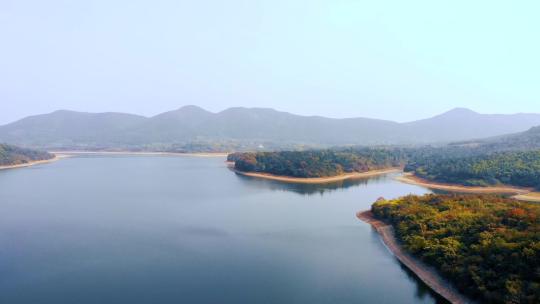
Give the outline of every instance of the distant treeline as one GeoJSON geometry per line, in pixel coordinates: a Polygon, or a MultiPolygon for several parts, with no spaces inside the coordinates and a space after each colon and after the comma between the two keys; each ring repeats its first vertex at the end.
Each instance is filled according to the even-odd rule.
{"type": "Polygon", "coordinates": [[[54,155],[46,152],[29,149],[14,146],[5,144],[0,144],[0,166],[16,165],[20,164],[24,164],[33,161],[52,159],[54,155]]]}
{"type": "Polygon", "coordinates": [[[397,238],[401,241],[405,249],[439,270],[442,275],[454,283],[459,290],[486,303],[540,303],[540,204],[525,203],[496,196],[465,195],[461,196],[431,194],[424,196],[409,196],[390,201],[380,200],[371,206],[375,216],[392,224],[395,229],[397,238]]]}
{"type": "Polygon", "coordinates": [[[402,149],[391,149],[363,148],[361,149],[323,150],[301,151],[267,152],[245,153],[234,153],[228,156],[228,161],[235,161],[235,169],[248,172],[261,172],[279,175],[305,178],[333,176],[353,172],[360,172],[404,165],[407,155],[406,151],[402,149]]]}

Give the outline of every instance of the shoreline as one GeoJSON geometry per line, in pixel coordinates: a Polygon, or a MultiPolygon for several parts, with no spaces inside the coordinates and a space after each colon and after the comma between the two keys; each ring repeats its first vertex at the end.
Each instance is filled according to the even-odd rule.
{"type": "Polygon", "coordinates": [[[529,192],[531,193],[520,194],[513,196],[513,198],[518,200],[536,203],[540,203],[540,193],[538,192],[529,192]]]}
{"type": "Polygon", "coordinates": [[[69,157],[69,155],[53,153],[54,157],[50,159],[42,160],[32,161],[25,163],[14,165],[0,166],[0,170],[23,168],[41,164],[45,164],[57,161],[63,158],[69,157]]]}
{"type": "Polygon", "coordinates": [[[180,156],[203,157],[225,157],[230,153],[216,152],[208,152],[192,153],[170,152],[148,152],[126,151],[51,151],[50,153],[58,154],[73,155],[135,155],[158,156],[180,156]]]}
{"type": "Polygon", "coordinates": [[[540,202],[540,192],[534,192],[532,189],[519,187],[500,185],[502,186],[489,186],[485,187],[475,186],[467,186],[456,184],[452,184],[433,182],[416,176],[412,173],[404,173],[403,175],[395,178],[398,181],[405,183],[424,187],[434,189],[453,192],[484,194],[508,194],[512,195],[512,198],[523,201],[534,202],[540,202]]]}
{"type": "Polygon", "coordinates": [[[344,174],[336,176],[327,177],[309,178],[304,178],[285,176],[280,176],[266,173],[250,172],[246,172],[237,170],[233,168],[234,172],[240,175],[257,178],[277,181],[290,183],[309,184],[320,184],[329,183],[351,179],[357,179],[393,173],[401,172],[401,168],[395,168],[376,170],[372,170],[364,172],[352,173],[344,174]]]}
{"type": "Polygon", "coordinates": [[[456,304],[475,303],[457,291],[452,285],[439,275],[435,269],[427,265],[403,250],[394,235],[394,230],[392,226],[382,221],[375,218],[370,210],[358,212],[356,215],[358,219],[371,225],[377,232],[386,246],[393,255],[422,281],[436,293],[451,303],[456,304]]]}

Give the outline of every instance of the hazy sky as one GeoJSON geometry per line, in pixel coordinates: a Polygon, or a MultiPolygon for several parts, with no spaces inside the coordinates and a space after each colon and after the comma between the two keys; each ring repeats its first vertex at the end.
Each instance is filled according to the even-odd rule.
{"type": "Polygon", "coordinates": [[[268,0],[225,1],[133,0],[64,1],[52,0],[0,0],[0,125],[28,115],[63,109],[97,112],[118,111],[149,115],[193,104],[215,111],[233,106],[270,107],[299,114],[315,114],[333,117],[365,116],[403,121],[426,117],[459,106],[486,113],[540,112],[540,1],[450,1],[268,0]]]}

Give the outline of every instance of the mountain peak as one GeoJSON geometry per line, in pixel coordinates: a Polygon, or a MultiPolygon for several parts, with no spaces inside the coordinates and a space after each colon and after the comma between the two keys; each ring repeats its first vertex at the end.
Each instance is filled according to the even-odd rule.
{"type": "Polygon", "coordinates": [[[455,108],[450,110],[440,115],[440,116],[447,115],[470,115],[474,114],[474,115],[478,114],[478,113],[474,111],[467,108],[461,107],[457,107],[455,108]]]}
{"type": "Polygon", "coordinates": [[[203,112],[207,113],[208,111],[198,106],[194,105],[188,105],[180,107],[177,111],[182,112],[192,112],[190,113],[197,112],[203,112]]]}
{"type": "Polygon", "coordinates": [[[195,110],[196,111],[206,111],[206,110],[198,106],[194,105],[188,105],[181,107],[177,110],[187,111],[187,110],[191,111],[195,110]]]}
{"type": "Polygon", "coordinates": [[[175,119],[181,117],[179,118],[188,117],[198,117],[211,115],[212,113],[200,107],[193,105],[188,105],[184,106],[179,108],[179,109],[166,112],[157,115],[152,118],[157,119],[166,117],[175,119]]]}

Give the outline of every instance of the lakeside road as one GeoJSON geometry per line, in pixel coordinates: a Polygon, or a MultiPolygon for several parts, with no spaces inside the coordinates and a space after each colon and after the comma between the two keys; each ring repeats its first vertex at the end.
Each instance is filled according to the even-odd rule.
{"type": "Polygon", "coordinates": [[[70,156],[63,154],[54,154],[54,157],[50,159],[44,160],[32,161],[25,163],[15,165],[1,166],[0,165],[0,170],[11,169],[22,168],[40,164],[44,164],[53,162],[70,156]]]}
{"type": "Polygon", "coordinates": [[[410,270],[421,280],[435,292],[447,300],[451,303],[455,304],[476,303],[458,292],[451,284],[440,276],[435,269],[427,265],[403,250],[395,237],[394,230],[392,226],[382,221],[377,219],[373,215],[369,210],[356,213],[357,218],[371,225],[378,233],[386,246],[396,258],[410,270]]]}
{"type": "Polygon", "coordinates": [[[401,172],[402,168],[392,168],[388,169],[374,170],[364,172],[352,173],[335,176],[328,177],[310,178],[302,178],[286,176],[280,176],[271,174],[254,172],[246,172],[233,169],[235,173],[240,175],[271,180],[291,183],[312,184],[320,184],[329,183],[351,179],[357,179],[393,173],[401,172]]]}

